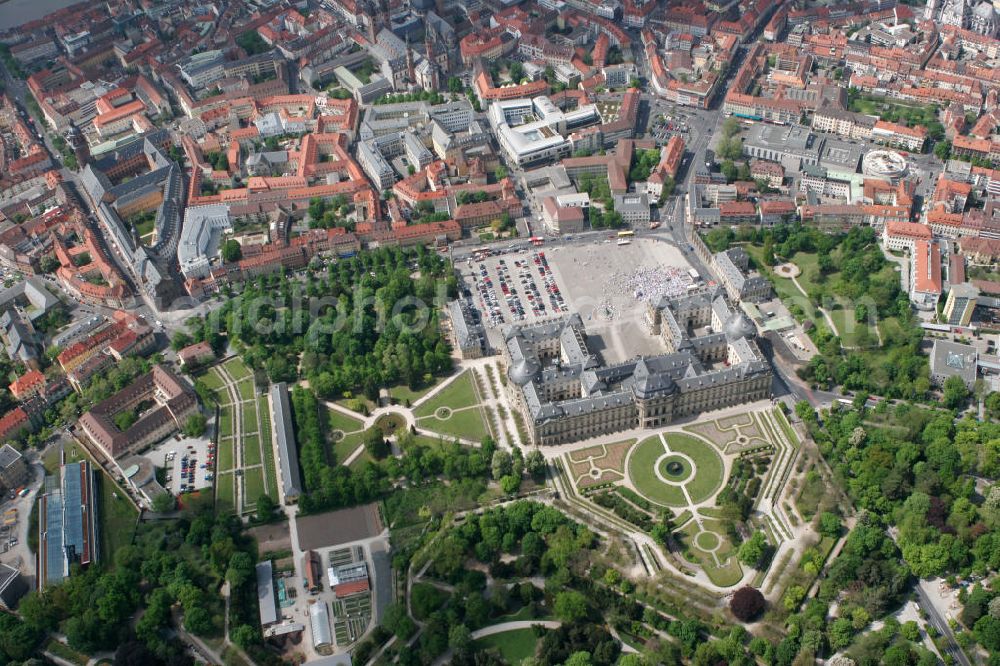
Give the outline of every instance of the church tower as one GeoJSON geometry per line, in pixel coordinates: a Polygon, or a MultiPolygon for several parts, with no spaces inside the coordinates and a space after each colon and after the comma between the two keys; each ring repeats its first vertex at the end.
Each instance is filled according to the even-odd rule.
{"type": "Polygon", "coordinates": [[[406,36],[406,64],[408,80],[409,84],[414,84],[416,81],[414,61],[413,56],[413,52],[411,48],[409,35],[406,36]]]}
{"type": "Polygon", "coordinates": [[[435,57],[435,53],[433,35],[433,30],[429,25],[425,25],[425,49],[427,62],[431,78],[431,90],[440,90],[440,85],[438,65],[435,57]]]}

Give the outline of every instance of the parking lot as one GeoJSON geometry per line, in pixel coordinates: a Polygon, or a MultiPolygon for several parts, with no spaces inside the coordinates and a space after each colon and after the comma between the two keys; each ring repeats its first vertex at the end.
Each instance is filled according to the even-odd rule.
{"type": "Polygon", "coordinates": [[[531,322],[573,312],[580,314],[591,338],[593,350],[601,352],[607,362],[624,361],[638,354],[657,354],[665,351],[662,341],[649,334],[645,319],[647,303],[662,296],[678,297],[706,286],[691,274],[691,266],[674,245],[656,240],[638,237],[628,244],[621,245],[607,237],[586,243],[565,244],[470,258],[457,263],[465,284],[480,311],[492,344],[501,345],[500,328],[506,324],[531,322]]]}
{"type": "Polygon", "coordinates": [[[214,446],[209,440],[198,438],[186,438],[179,434],[170,438],[145,454],[155,466],[167,469],[165,488],[175,495],[207,488],[212,486],[214,474],[215,452],[214,446]]]}
{"type": "Polygon", "coordinates": [[[19,516],[18,507],[4,503],[2,513],[0,527],[0,553],[6,553],[9,548],[17,545],[18,541],[18,529],[19,521],[27,520],[27,516],[19,516]]]}
{"type": "Polygon", "coordinates": [[[5,494],[0,502],[0,561],[26,573],[33,571],[33,556],[28,547],[28,532],[30,524],[30,514],[36,498],[42,485],[43,473],[40,465],[34,464],[30,466],[30,477],[24,495],[10,492],[5,494]]]}
{"type": "Polygon", "coordinates": [[[645,138],[654,140],[659,145],[666,144],[672,135],[677,134],[688,143],[692,142],[689,134],[690,128],[689,123],[696,122],[681,112],[675,113],[668,113],[663,109],[657,107],[651,110],[649,121],[645,134],[645,138]]]}
{"type": "Polygon", "coordinates": [[[553,273],[544,250],[539,249],[482,256],[478,259],[471,258],[459,266],[467,288],[471,291],[488,327],[497,328],[504,324],[533,321],[569,312],[562,290],[553,273]]]}

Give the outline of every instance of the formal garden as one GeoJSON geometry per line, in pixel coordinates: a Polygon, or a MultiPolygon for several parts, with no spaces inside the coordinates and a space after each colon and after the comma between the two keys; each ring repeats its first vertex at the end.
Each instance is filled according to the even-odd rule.
{"type": "Polygon", "coordinates": [[[722,485],[724,469],[723,460],[708,442],[691,435],[675,432],[654,435],[640,442],[632,454],[628,466],[629,479],[639,493],[653,503],[671,507],[690,507],[708,500],[722,485]]]}
{"type": "Polygon", "coordinates": [[[238,358],[233,358],[211,368],[199,376],[199,383],[212,393],[214,401],[218,406],[218,417],[216,438],[217,456],[214,479],[216,506],[219,511],[246,514],[254,512],[258,498],[265,494],[274,499],[278,495],[276,464],[271,435],[271,409],[267,396],[257,395],[252,371],[238,358]],[[243,483],[243,492],[238,494],[236,486],[243,483]]]}
{"type": "MultiPolygon", "coordinates": [[[[799,442],[785,416],[777,408],[738,413],[715,419],[707,419],[635,439],[592,444],[562,455],[560,468],[574,489],[595,511],[624,532],[645,533],[668,554],[673,554],[676,569],[691,576],[700,568],[711,583],[723,589],[739,584],[751,569],[758,584],[770,570],[770,558],[738,555],[746,534],[756,534],[753,549],[772,554],[783,543],[794,538],[795,529],[803,523],[794,509],[778,500],[790,477],[799,442]]],[[[658,557],[646,551],[644,560],[656,571],[661,567],[658,557]]]]}
{"type": "Polygon", "coordinates": [[[456,437],[469,441],[477,442],[490,433],[489,427],[480,395],[471,371],[464,371],[430,398],[413,410],[418,428],[449,437],[456,437]]]}

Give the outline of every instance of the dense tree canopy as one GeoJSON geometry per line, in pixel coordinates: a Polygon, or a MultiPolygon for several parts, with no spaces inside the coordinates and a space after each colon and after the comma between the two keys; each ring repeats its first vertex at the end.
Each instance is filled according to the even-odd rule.
{"type": "Polygon", "coordinates": [[[321,397],[331,399],[349,392],[365,393],[374,400],[380,387],[404,383],[415,389],[431,376],[451,371],[450,348],[440,327],[438,310],[447,297],[455,295],[456,281],[443,258],[424,249],[383,248],[331,263],[321,271],[294,278],[281,275],[264,276],[246,284],[238,296],[224,300],[221,307],[211,313],[209,322],[197,318],[189,322],[193,341],[207,340],[214,346],[228,339],[253,369],[264,370],[272,381],[293,381],[304,375],[321,397]]]}

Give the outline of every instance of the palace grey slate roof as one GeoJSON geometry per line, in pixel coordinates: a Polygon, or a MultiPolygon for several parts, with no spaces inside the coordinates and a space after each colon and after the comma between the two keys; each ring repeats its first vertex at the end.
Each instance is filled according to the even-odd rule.
{"type": "Polygon", "coordinates": [[[288,397],[287,386],[283,381],[271,387],[270,394],[274,419],[273,419],[279,452],[281,474],[284,497],[296,497],[302,494],[301,478],[294,435],[291,410],[288,397]]]}
{"type": "Polygon", "coordinates": [[[756,333],[756,328],[742,312],[730,310],[723,297],[699,294],[679,299],[659,301],[664,308],[664,321],[678,330],[678,339],[687,343],[679,351],[634,359],[611,365],[602,365],[597,356],[587,349],[585,329],[578,313],[533,324],[508,326],[503,331],[511,365],[508,371],[510,380],[520,388],[529,412],[536,423],[610,409],[659,395],[689,391],[739,380],[751,375],[770,372],[770,367],[749,341],[756,333]],[[726,324],[725,330],[691,338],[681,328],[673,314],[711,307],[726,324]],[[724,342],[729,345],[739,363],[718,370],[706,371],[695,351],[703,347],[717,346],[724,342]],[[538,388],[556,380],[578,378],[581,383],[581,397],[558,401],[543,401],[538,388]],[[536,351],[538,345],[554,338],[559,340],[559,356],[551,366],[543,368],[536,351]]]}

